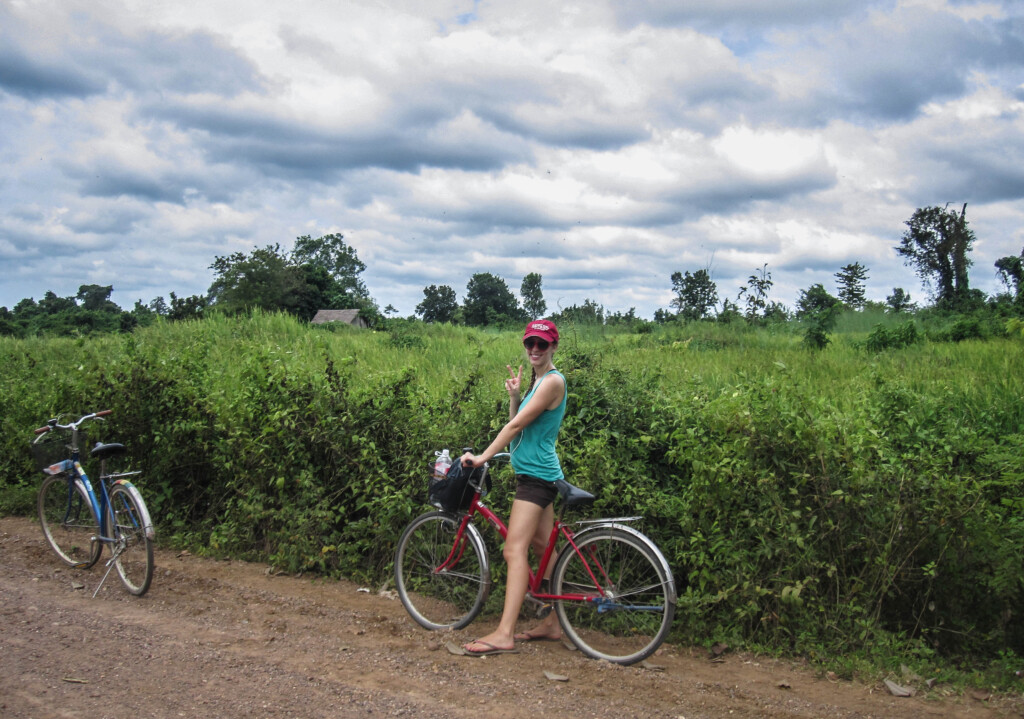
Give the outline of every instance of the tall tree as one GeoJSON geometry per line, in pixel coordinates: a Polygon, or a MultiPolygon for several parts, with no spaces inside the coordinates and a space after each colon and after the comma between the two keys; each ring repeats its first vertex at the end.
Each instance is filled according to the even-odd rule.
{"type": "Polygon", "coordinates": [[[102,286],[94,285],[81,285],[75,298],[82,302],[82,308],[90,311],[113,312],[121,312],[120,308],[113,302],[109,299],[113,290],[113,286],[102,286]]]}
{"type": "Polygon", "coordinates": [[[325,286],[325,305],[319,309],[352,309],[359,308],[364,300],[369,298],[369,292],[359,276],[367,267],[358,257],[356,251],[345,242],[342,234],[333,233],[315,239],[308,235],[297,237],[289,262],[298,266],[309,266],[322,269],[332,281],[325,286]]]}
{"type": "Polygon", "coordinates": [[[477,273],[472,276],[467,286],[467,291],[464,303],[464,315],[466,324],[472,326],[481,326],[517,322],[522,319],[522,313],[517,300],[503,279],[490,273],[477,273]]]}
{"type": "Polygon", "coordinates": [[[1013,295],[1015,302],[1020,303],[1024,302],[1024,249],[1019,256],[1008,256],[998,259],[995,263],[998,277],[1007,287],[1013,295]]]}
{"type": "Polygon", "coordinates": [[[424,299],[416,307],[416,314],[420,315],[424,322],[433,323],[453,322],[458,308],[456,293],[452,287],[444,285],[440,286],[432,285],[424,289],[424,299]]]}
{"type": "Polygon", "coordinates": [[[911,296],[902,288],[896,287],[886,299],[885,303],[891,313],[896,314],[912,311],[915,305],[911,302],[911,296]]]}
{"type": "Polygon", "coordinates": [[[933,206],[918,209],[906,223],[908,229],[902,235],[900,245],[895,248],[906,264],[913,265],[926,288],[935,295],[937,303],[955,307],[969,297],[968,268],[972,263],[968,255],[972,247],[975,237],[966,220],[966,202],[959,215],[953,211],[933,206]]]}
{"type": "Polygon", "coordinates": [[[684,273],[674,272],[670,277],[676,297],[670,303],[685,320],[699,320],[708,316],[711,310],[718,302],[717,285],[711,280],[708,270],[702,269],[692,274],[688,271],[684,273]]]}
{"type": "Polygon", "coordinates": [[[520,290],[520,294],[523,304],[523,308],[529,319],[538,319],[544,317],[547,309],[546,303],[544,299],[541,286],[542,278],[540,274],[536,273],[529,273],[524,278],[520,290]]]}
{"type": "Polygon", "coordinates": [[[173,291],[169,293],[170,301],[170,308],[167,314],[168,320],[175,321],[201,319],[207,306],[208,302],[207,297],[199,295],[193,295],[186,298],[179,298],[173,291]]]}
{"type": "Polygon", "coordinates": [[[848,307],[855,310],[863,309],[865,302],[865,281],[868,277],[867,268],[857,262],[842,267],[839,272],[835,274],[838,286],[838,298],[848,307]]]}
{"type": "Polygon", "coordinates": [[[251,254],[237,252],[225,257],[217,256],[209,268],[215,272],[215,278],[208,291],[208,303],[227,313],[234,314],[255,308],[293,312],[300,305],[303,293],[307,287],[307,280],[303,272],[290,263],[286,254],[282,252],[280,245],[276,244],[259,249],[254,249],[251,254]]]}

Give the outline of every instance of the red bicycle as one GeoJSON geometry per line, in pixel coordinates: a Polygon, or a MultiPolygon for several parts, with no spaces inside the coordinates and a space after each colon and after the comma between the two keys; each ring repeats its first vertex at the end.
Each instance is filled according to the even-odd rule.
{"type": "MultiPolygon", "coordinates": [[[[547,546],[535,571],[531,571],[527,600],[540,606],[538,617],[553,607],[565,636],[589,657],[629,665],[650,656],[667,637],[674,614],[677,597],[672,572],[665,558],[653,541],[629,525],[640,517],[624,517],[564,522],[565,510],[592,506],[596,497],[562,479],[556,483],[561,502],[547,546]],[[543,581],[548,565],[556,557],[548,589],[543,581]]],[[[462,629],[475,619],[482,610],[492,587],[489,554],[482,535],[472,520],[483,516],[504,539],[507,535],[506,523],[481,502],[489,486],[486,466],[469,481],[473,496],[467,509],[431,511],[414,519],[400,536],[395,555],[395,582],[401,601],[414,620],[427,629],[462,629]]],[[[505,452],[493,458],[507,460],[510,456],[505,452]]]]}

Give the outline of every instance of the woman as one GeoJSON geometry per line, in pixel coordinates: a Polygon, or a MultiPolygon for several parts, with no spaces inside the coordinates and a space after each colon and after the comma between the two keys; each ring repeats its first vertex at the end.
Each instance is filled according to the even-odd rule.
{"type": "Polygon", "coordinates": [[[520,400],[522,366],[515,372],[508,366],[510,377],[504,382],[510,398],[510,420],[483,453],[477,455],[467,452],[461,459],[463,464],[478,467],[509,445],[517,482],[516,494],[512,505],[503,555],[508,565],[506,592],[502,616],[496,631],[463,646],[467,653],[478,656],[515,651],[515,641],[556,640],[562,636],[556,615],[552,612],[537,626],[526,632],[514,635],[515,625],[530,582],[528,549],[532,546],[539,553],[545,549],[554,521],[553,501],[558,495],[553,482],[564,477],[554,446],[566,407],[566,379],[554,368],[553,359],[559,337],[555,324],[548,320],[534,320],[526,326],[523,342],[532,371],[531,384],[526,396],[520,400]]]}

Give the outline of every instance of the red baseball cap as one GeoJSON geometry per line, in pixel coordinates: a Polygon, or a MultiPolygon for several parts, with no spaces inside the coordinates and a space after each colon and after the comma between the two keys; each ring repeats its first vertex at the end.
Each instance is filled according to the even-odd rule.
{"type": "Polygon", "coordinates": [[[553,344],[558,342],[559,336],[555,323],[546,319],[540,319],[529,322],[526,327],[524,332],[523,339],[533,336],[543,339],[553,344]]]}

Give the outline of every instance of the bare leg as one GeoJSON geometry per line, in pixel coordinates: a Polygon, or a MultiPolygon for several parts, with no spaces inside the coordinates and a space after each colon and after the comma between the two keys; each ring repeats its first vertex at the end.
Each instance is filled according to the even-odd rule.
{"type": "Polygon", "coordinates": [[[501,649],[511,649],[514,645],[513,635],[518,617],[529,583],[529,560],[528,553],[544,517],[546,512],[554,513],[550,506],[546,510],[533,503],[521,500],[514,500],[511,510],[507,536],[503,553],[508,567],[506,591],[502,616],[496,629],[476,642],[465,645],[466,649],[472,651],[485,651],[488,645],[501,649]]]}
{"type": "MultiPolygon", "coordinates": [[[[515,641],[530,641],[540,639],[559,639],[561,635],[561,629],[556,616],[552,610],[539,624],[528,630],[514,635],[515,641]]],[[[532,541],[532,547],[537,557],[541,557],[546,549],[554,523],[554,511],[552,503],[544,511],[532,541]]],[[[549,579],[558,556],[557,552],[553,552],[546,567],[544,579],[549,579]]]]}

